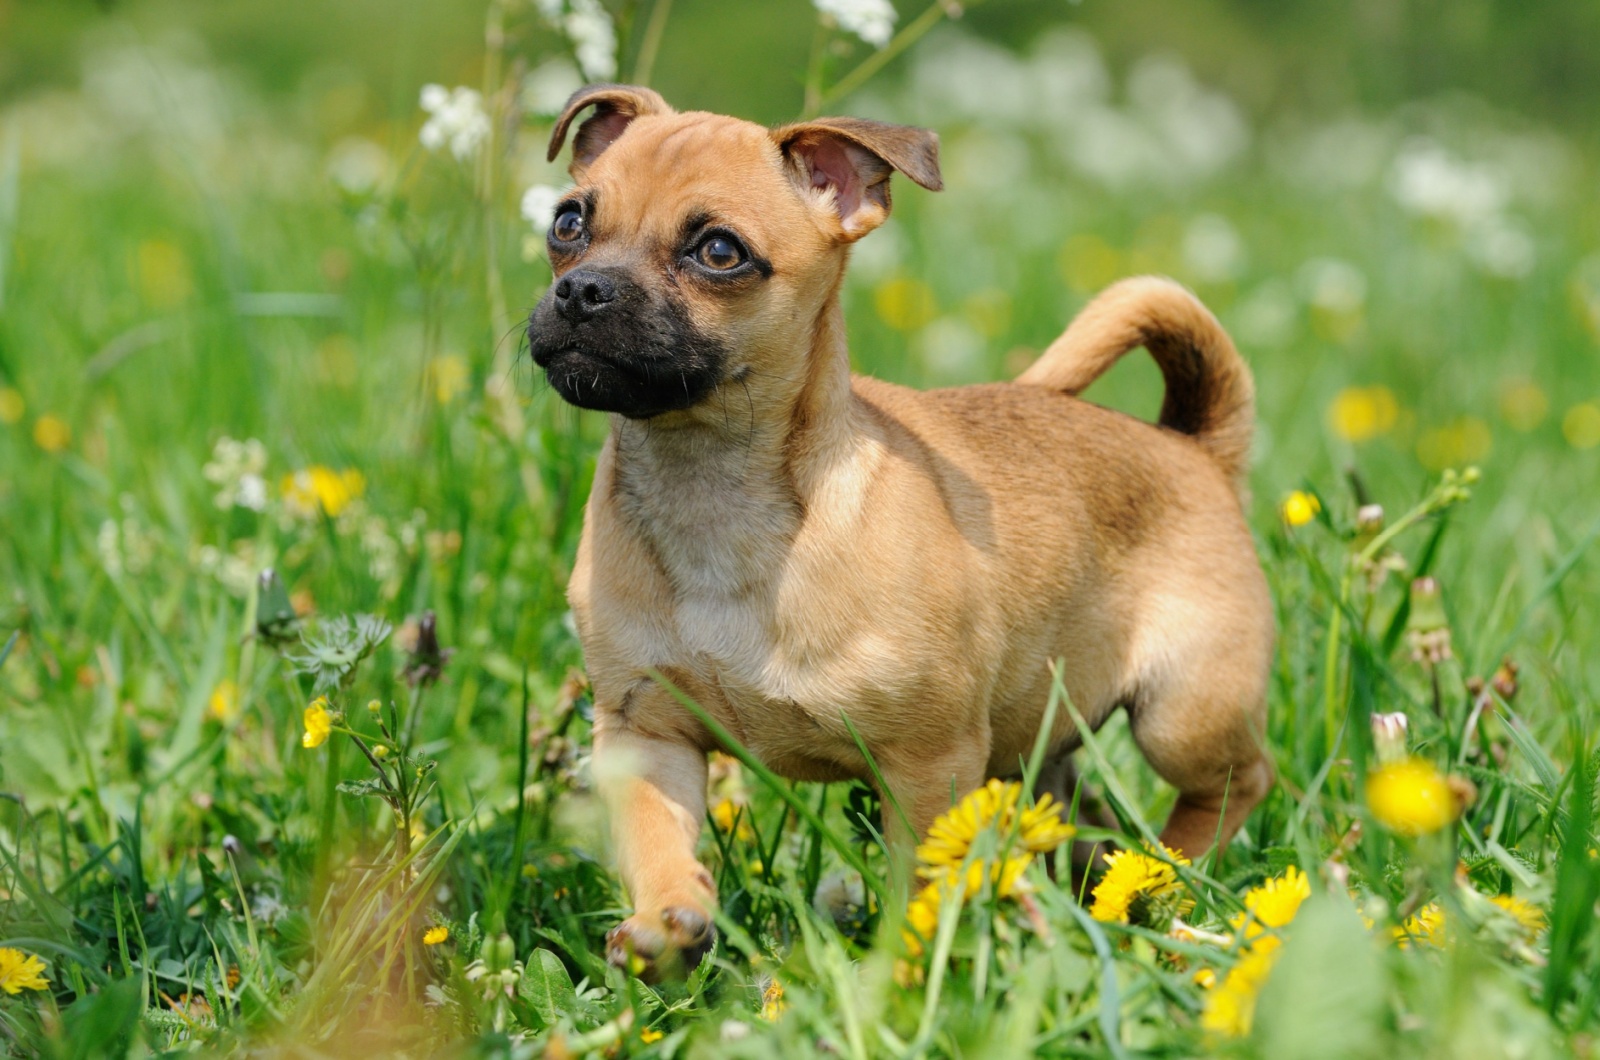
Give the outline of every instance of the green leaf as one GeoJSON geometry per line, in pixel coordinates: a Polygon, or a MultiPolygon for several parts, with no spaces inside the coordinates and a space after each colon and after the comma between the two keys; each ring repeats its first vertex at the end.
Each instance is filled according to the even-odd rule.
{"type": "Polygon", "coordinates": [[[360,780],[340,782],[337,786],[337,790],[342,793],[354,797],[383,796],[387,793],[383,782],[376,778],[368,778],[360,780]]]}
{"type": "Polygon", "coordinates": [[[578,998],[570,976],[563,962],[551,951],[541,948],[533,952],[526,964],[523,977],[519,985],[519,993],[543,1022],[543,1030],[557,1025],[563,1017],[576,1017],[578,1008],[578,998]]]}

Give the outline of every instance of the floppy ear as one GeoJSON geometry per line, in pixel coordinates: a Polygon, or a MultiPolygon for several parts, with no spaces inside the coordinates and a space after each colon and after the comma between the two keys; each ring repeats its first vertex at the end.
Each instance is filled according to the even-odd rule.
{"type": "Polygon", "coordinates": [[[883,223],[890,210],[890,175],[896,169],[927,190],[942,190],[936,133],[923,129],[854,118],[824,118],[778,128],[772,134],[795,180],[807,194],[832,195],[832,204],[839,220],[843,242],[852,242],[883,223]]]}
{"type": "Polygon", "coordinates": [[[592,105],[596,111],[578,127],[573,139],[573,156],[569,171],[575,180],[608,147],[615,141],[636,117],[673,113],[672,109],[657,92],[645,87],[604,83],[582,87],[568,100],[553,129],[546,159],[553,162],[564,144],[570,124],[579,112],[592,105]]]}

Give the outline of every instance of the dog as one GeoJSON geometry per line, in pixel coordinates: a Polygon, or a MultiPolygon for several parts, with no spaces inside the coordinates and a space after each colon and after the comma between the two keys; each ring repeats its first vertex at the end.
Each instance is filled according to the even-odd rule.
{"type": "MultiPolygon", "coordinates": [[[[1056,659],[1074,707],[1095,728],[1120,706],[1148,763],[1179,792],[1161,839],[1191,857],[1232,835],[1275,780],[1264,742],[1266,689],[1275,635],[1273,608],[1242,510],[1253,421],[1253,378],[1216,319],[1181,285],[1155,277],[1123,281],[1101,294],[1015,382],[920,392],[851,374],[839,294],[851,246],[888,218],[892,172],[939,191],[938,137],[927,130],[848,118],[825,118],[772,128],[706,112],[678,113],[649,88],[600,83],[577,91],[555,123],[548,153],[555,160],[577,115],[594,108],[573,134],[572,190],[557,207],[547,240],[554,282],[529,317],[530,353],[561,399],[610,414],[568,591],[595,695],[594,764],[634,912],[608,934],[607,958],[656,978],[692,966],[711,939],[715,881],[696,858],[713,736],[658,677],[688,696],[779,775],[805,781],[876,780],[850,728],[858,732],[910,827],[886,812],[891,847],[903,856],[952,800],[994,776],[1016,776],[1042,722],[1056,659]],[[1075,397],[1124,353],[1143,345],[1166,378],[1159,426],[1075,397]]],[[[1080,737],[1063,711],[1051,734],[1051,775],[1061,784],[1080,737]]]]}

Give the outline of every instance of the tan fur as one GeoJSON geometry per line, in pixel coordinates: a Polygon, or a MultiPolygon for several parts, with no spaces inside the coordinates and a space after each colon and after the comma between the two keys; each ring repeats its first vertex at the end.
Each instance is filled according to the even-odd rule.
{"type": "MultiPolygon", "coordinates": [[[[796,135],[710,114],[676,114],[651,103],[574,170],[584,188],[598,189],[594,257],[652,268],[658,245],[689,210],[711,209],[771,260],[774,273],[759,289],[730,296],[689,294],[697,322],[726,341],[734,359],[727,380],[701,404],[640,423],[615,416],[598,465],[570,590],[596,698],[595,760],[612,812],[621,868],[637,911],[614,936],[614,961],[631,951],[663,959],[703,937],[712,881],[695,859],[711,735],[648,675],[661,670],[780,775],[805,780],[871,779],[844,719],[854,722],[919,835],[958,796],[991,776],[1015,775],[1037,732],[1057,658],[1074,705],[1092,727],[1123,705],[1144,756],[1180,793],[1163,839],[1193,856],[1234,832],[1274,775],[1262,742],[1273,611],[1240,506],[1251,423],[1250,375],[1213,317],[1182,287],[1155,278],[1124,282],[1098,298],[1017,382],[921,392],[850,374],[838,293],[849,244],[888,214],[866,195],[852,219],[836,191],[809,180],[807,157],[785,152],[796,135]],[[1073,397],[1125,351],[1145,344],[1169,380],[1160,427],[1073,397]]],[[[906,142],[876,146],[866,122],[846,137],[885,165],[909,165],[906,142]]],[[[1079,739],[1065,713],[1055,723],[1054,754],[1068,755],[1079,739]]],[[[936,140],[924,132],[920,157],[934,160],[922,182],[937,183],[936,140]]],[[[886,812],[895,843],[910,842],[886,812]]]]}

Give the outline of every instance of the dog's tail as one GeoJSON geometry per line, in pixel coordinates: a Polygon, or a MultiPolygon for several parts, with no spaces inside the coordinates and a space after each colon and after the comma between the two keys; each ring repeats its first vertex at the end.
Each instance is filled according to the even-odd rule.
{"type": "Polygon", "coordinates": [[[1237,494],[1244,500],[1253,426],[1254,388],[1250,371],[1218,321],[1192,293],[1174,281],[1158,277],[1139,277],[1120,281],[1098,295],[1017,381],[1074,394],[1082,392],[1126,353],[1141,346],[1147,348],[1164,376],[1166,392],[1158,423],[1193,437],[1216,461],[1233,483],[1237,494]]]}

